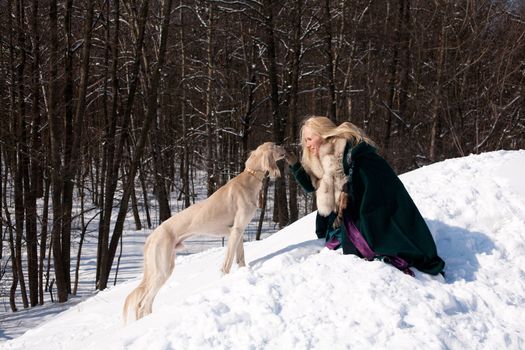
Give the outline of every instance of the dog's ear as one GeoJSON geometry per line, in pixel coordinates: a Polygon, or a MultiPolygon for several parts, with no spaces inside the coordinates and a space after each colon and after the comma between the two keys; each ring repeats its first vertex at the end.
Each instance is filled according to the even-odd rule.
{"type": "Polygon", "coordinates": [[[264,167],[269,173],[271,177],[279,177],[280,175],[280,171],[278,167],[275,159],[274,154],[273,146],[270,151],[266,152],[265,156],[263,157],[264,159],[264,167]]]}

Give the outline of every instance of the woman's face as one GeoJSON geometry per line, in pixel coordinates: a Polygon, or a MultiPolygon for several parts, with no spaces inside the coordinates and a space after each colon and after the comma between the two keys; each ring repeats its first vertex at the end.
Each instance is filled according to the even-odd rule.
{"type": "Polygon", "coordinates": [[[323,138],[319,135],[314,133],[307,127],[306,126],[303,130],[303,136],[306,146],[310,152],[312,154],[313,154],[317,156],[319,155],[319,148],[324,142],[323,138]]]}

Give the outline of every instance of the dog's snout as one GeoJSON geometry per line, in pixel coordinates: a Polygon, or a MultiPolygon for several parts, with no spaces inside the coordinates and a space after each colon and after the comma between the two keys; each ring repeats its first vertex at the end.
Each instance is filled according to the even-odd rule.
{"type": "Polygon", "coordinates": [[[277,160],[280,160],[285,158],[286,151],[284,147],[285,146],[277,145],[275,147],[275,152],[277,156],[277,160]]]}

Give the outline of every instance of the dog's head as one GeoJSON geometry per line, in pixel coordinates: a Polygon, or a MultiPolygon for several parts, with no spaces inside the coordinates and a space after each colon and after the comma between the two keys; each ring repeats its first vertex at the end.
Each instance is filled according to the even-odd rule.
{"type": "Polygon", "coordinates": [[[268,171],[270,176],[275,177],[280,177],[280,172],[276,162],[284,158],[285,156],[285,150],[283,146],[279,146],[272,142],[267,142],[260,145],[257,149],[252,152],[250,156],[246,162],[246,167],[250,168],[254,170],[268,171]]]}

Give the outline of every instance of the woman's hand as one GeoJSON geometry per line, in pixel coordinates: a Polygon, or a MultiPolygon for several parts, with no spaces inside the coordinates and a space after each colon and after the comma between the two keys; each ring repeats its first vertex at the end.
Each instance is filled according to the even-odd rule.
{"type": "Polygon", "coordinates": [[[338,205],[337,216],[332,227],[337,228],[343,223],[343,219],[344,211],[347,207],[348,203],[348,195],[344,189],[340,192],[340,193],[338,201],[338,205]]]}
{"type": "Polygon", "coordinates": [[[290,165],[295,165],[297,162],[298,161],[296,156],[290,150],[286,149],[285,150],[285,161],[290,165]]]}

